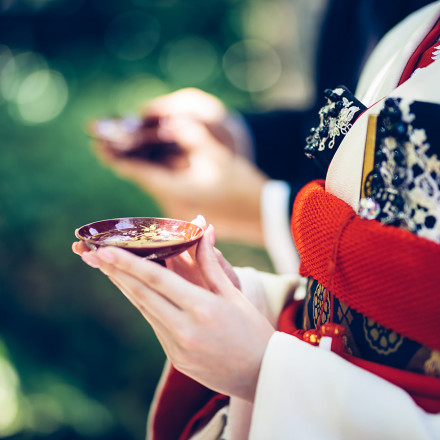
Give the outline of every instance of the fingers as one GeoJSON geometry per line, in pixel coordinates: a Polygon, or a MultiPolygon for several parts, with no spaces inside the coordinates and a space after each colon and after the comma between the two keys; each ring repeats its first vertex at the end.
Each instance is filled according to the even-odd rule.
{"type": "Polygon", "coordinates": [[[235,287],[230,279],[223,269],[216,252],[213,247],[215,240],[214,229],[212,225],[209,225],[204,234],[197,247],[196,255],[196,259],[200,267],[201,271],[206,283],[209,287],[210,290],[218,294],[228,295],[229,292],[235,292],[235,287]]]}
{"type": "Polygon", "coordinates": [[[84,242],[80,241],[78,242],[74,242],[72,245],[72,251],[76,254],[80,256],[84,253],[90,251],[90,249],[84,242]]]}
{"type": "Polygon", "coordinates": [[[158,134],[160,126],[160,119],[156,117],[151,117],[144,121],[140,118],[125,117],[121,118],[107,118],[90,121],[87,128],[88,133],[95,139],[100,142],[106,143],[108,147],[112,148],[117,152],[125,152],[130,150],[141,144],[152,143],[156,143],[160,141],[158,134]]]}
{"type": "Polygon", "coordinates": [[[222,134],[225,130],[223,127],[225,118],[227,114],[226,108],[217,98],[200,90],[191,88],[187,88],[158,98],[143,108],[142,115],[146,121],[151,120],[158,120],[157,131],[157,136],[163,140],[176,142],[188,151],[201,148],[201,142],[206,143],[207,140],[211,142],[218,137],[212,131],[213,127],[221,128],[222,134]]]}
{"type": "MultiPolygon", "coordinates": [[[[98,268],[118,287],[124,295],[140,312],[152,327],[167,352],[174,338],[169,335],[187,327],[189,314],[185,311],[191,311],[191,307],[198,303],[198,299],[192,299],[185,304],[185,309],[182,308],[171,299],[169,294],[163,294],[156,289],[152,289],[146,282],[133,275],[118,268],[118,266],[125,266],[120,262],[116,263],[112,254],[112,250],[120,251],[120,249],[114,249],[106,248],[104,253],[98,256],[99,252],[95,252],[85,253],[82,258],[88,264],[93,267],[98,268]],[[101,255],[104,254],[105,259],[114,263],[106,263],[101,255]]],[[[133,255],[132,257],[139,260],[151,269],[159,269],[159,272],[165,272],[169,276],[174,274],[161,266],[153,262],[145,261],[133,255]]],[[[174,292],[182,300],[189,292],[174,285],[174,292]]],[[[133,270],[137,269],[133,264],[133,270]]]]}
{"type": "Polygon", "coordinates": [[[83,260],[92,267],[99,268],[121,291],[127,298],[140,312],[152,327],[167,354],[172,353],[180,336],[188,333],[192,320],[193,309],[197,310],[200,303],[207,299],[207,291],[191,284],[172,272],[153,262],[143,260],[123,250],[109,247],[110,248],[101,248],[95,252],[85,252],[82,256],[83,260]]]}
{"type": "Polygon", "coordinates": [[[170,118],[167,124],[167,130],[169,134],[181,148],[189,153],[192,152],[206,151],[215,152],[229,152],[230,150],[223,145],[218,137],[214,136],[207,123],[199,119],[193,118],[186,116],[178,116],[176,117],[170,118]]]}
{"type": "MultiPolygon", "coordinates": [[[[144,260],[126,251],[112,247],[100,248],[95,252],[87,252],[83,243],[75,243],[72,247],[73,251],[82,256],[83,260],[92,267],[100,269],[114,281],[121,289],[124,285],[123,293],[141,310],[143,296],[149,295],[153,292],[160,295],[177,308],[186,310],[206,296],[206,288],[217,294],[227,295],[229,291],[235,294],[238,287],[238,281],[232,268],[218,251],[214,249],[215,236],[213,227],[211,225],[205,230],[205,235],[199,243],[196,250],[191,259],[189,254],[182,255],[171,261],[169,265],[176,273],[152,262],[144,260]]],[[[202,216],[195,219],[202,226],[207,223],[202,216]]]]}
{"type": "Polygon", "coordinates": [[[218,249],[214,248],[214,251],[217,256],[217,258],[221,267],[227,276],[231,281],[233,284],[237,289],[241,289],[240,282],[238,277],[230,263],[225,259],[223,255],[218,249]]]}
{"type": "MultiPolygon", "coordinates": [[[[196,253],[197,245],[194,245],[181,254],[173,258],[167,260],[167,268],[173,271],[189,281],[201,287],[208,288],[201,273],[196,261],[196,253]]],[[[207,227],[207,223],[204,217],[199,215],[191,222],[205,230],[207,227]]]]}
{"type": "Polygon", "coordinates": [[[177,305],[148,286],[137,278],[128,273],[121,270],[112,265],[107,265],[100,262],[100,269],[107,274],[109,278],[121,291],[126,297],[141,313],[153,326],[158,327],[160,322],[166,325],[170,325],[180,317],[177,312],[181,309],[177,305]]]}
{"type": "Polygon", "coordinates": [[[164,350],[167,354],[170,352],[171,330],[179,327],[183,317],[178,313],[179,311],[173,304],[155,292],[148,293],[144,291],[142,296],[140,293],[144,287],[136,280],[121,272],[118,276],[109,276],[110,281],[115,285],[141,314],[151,326],[155,333],[164,350]]]}
{"type": "MultiPolygon", "coordinates": [[[[199,287],[187,281],[177,274],[152,261],[145,260],[127,251],[118,248],[110,247],[104,247],[98,249],[93,256],[98,260],[99,268],[106,274],[117,279],[124,273],[137,280],[137,287],[145,286],[149,291],[153,291],[159,294],[180,309],[188,309],[193,304],[198,302],[204,296],[205,291],[199,287]]],[[[131,291],[136,297],[137,293],[131,291]]]]}
{"type": "Polygon", "coordinates": [[[200,227],[205,231],[208,226],[208,225],[204,216],[199,214],[196,218],[190,222],[200,227]]]}
{"type": "MultiPolygon", "coordinates": [[[[208,226],[206,220],[203,216],[199,214],[196,218],[190,222],[202,228],[205,231],[208,226]]],[[[196,260],[196,252],[197,246],[191,246],[187,251],[187,252],[194,261],[196,260]]]]}
{"type": "Polygon", "coordinates": [[[185,88],[158,98],[146,105],[142,113],[146,118],[154,116],[159,117],[177,115],[185,115],[202,120],[219,120],[224,117],[226,111],[224,105],[214,96],[195,88],[185,88]]]}

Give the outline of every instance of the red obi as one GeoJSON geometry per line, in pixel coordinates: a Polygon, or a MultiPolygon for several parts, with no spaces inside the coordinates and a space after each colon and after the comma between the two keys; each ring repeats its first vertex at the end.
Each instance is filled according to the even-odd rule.
{"type": "MultiPolygon", "coordinates": [[[[314,278],[345,304],[385,327],[435,350],[440,350],[440,298],[438,294],[440,282],[440,245],[393,226],[385,226],[374,220],[362,220],[348,204],[324,190],[324,181],[315,181],[304,187],[295,200],[292,218],[292,231],[301,260],[300,272],[302,276],[314,278]]],[[[351,362],[378,375],[408,391],[420,406],[431,412],[440,412],[440,379],[421,375],[378,364],[344,354],[342,355],[351,362]]],[[[299,336],[295,323],[297,305],[293,304],[282,313],[279,330],[299,336]]]]}

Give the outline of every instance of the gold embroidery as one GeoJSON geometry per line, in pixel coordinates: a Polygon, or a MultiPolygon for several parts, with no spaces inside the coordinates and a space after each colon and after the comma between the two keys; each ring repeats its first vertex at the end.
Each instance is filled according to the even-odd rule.
{"type": "Polygon", "coordinates": [[[403,337],[390,330],[389,330],[384,327],[379,325],[374,321],[368,318],[364,318],[363,322],[364,334],[366,339],[371,349],[381,354],[386,355],[397,351],[403,341],[403,337]]]}
{"type": "Polygon", "coordinates": [[[426,360],[423,367],[425,374],[432,376],[440,377],[440,352],[435,350],[434,349],[431,353],[430,357],[426,360]]]}
{"type": "MultiPolygon", "coordinates": [[[[346,331],[344,338],[345,352],[358,357],[402,369],[436,377],[440,377],[440,351],[432,353],[431,349],[408,339],[391,330],[379,325],[374,321],[365,317],[335,297],[331,300],[331,292],[329,292],[324,307],[322,318],[322,324],[330,321],[330,317],[333,317],[334,322],[343,325],[346,331]],[[331,310],[334,301],[335,310],[331,310]]],[[[312,278],[308,278],[307,291],[304,303],[303,320],[303,330],[316,328],[326,291],[325,287],[312,278]]]]}
{"type": "Polygon", "coordinates": [[[361,198],[366,197],[365,192],[365,183],[368,175],[370,174],[374,167],[374,160],[376,137],[377,115],[369,115],[368,120],[367,134],[365,150],[364,154],[364,158],[362,178],[361,187],[361,198]]]}
{"type": "Polygon", "coordinates": [[[326,294],[326,288],[321,284],[317,284],[315,290],[313,294],[313,315],[314,327],[316,328],[318,323],[319,317],[321,313],[321,309],[324,308],[322,315],[321,324],[325,323],[330,321],[330,294],[328,294],[326,300],[325,304],[323,304],[324,298],[326,294]]]}

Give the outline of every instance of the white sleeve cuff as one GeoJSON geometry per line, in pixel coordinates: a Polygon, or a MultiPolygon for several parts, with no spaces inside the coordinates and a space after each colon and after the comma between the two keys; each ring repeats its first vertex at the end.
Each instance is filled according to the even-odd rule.
{"type": "Polygon", "coordinates": [[[276,328],[280,313],[287,301],[292,298],[301,299],[305,293],[302,284],[302,279],[296,274],[286,274],[280,275],[259,271],[253,268],[248,267],[244,268],[235,267],[234,269],[239,279],[242,292],[271,323],[276,328]]]}
{"type": "Polygon", "coordinates": [[[270,438],[281,440],[296,438],[312,440],[333,440],[408,439],[440,439],[440,414],[428,414],[421,409],[405,391],[373,374],[351,364],[334,353],[308,344],[288,334],[276,332],[270,340],[264,356],[257,387],[250,435],[249,440],[266,440],[270,438]]]}
{"type": "Polygon", "coordinates": [[[236,112],[229,112],[225,119],[224,124],[227,128],[232,136],[234,141],[235,152],[246,158],[251,162],[255,162],[255,146],[252,133],[245,119],[240,113],[236,112]]]}
{"type": "Polygon", "coordinates": [[[291,235],[290,226],[290,215],[289,208],[290,187],[286,182],[278,180],[269,180],[263,188],[261,203],[263,231],[265,246],[270,256],[276,272],[283,274],[298,272],[299,258],[291,235]]]}

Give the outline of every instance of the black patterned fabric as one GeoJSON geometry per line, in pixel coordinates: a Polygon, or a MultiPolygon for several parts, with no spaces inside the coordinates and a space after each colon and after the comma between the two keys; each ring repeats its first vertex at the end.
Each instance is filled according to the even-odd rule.
{"type": "Polygon", "coordinates": [[[352,93],[345,86],[340,86],[332,90],[327,89],[323,92],[326,98],[326,103],[319,109],[319,125],[311,129],[309,135],[306,139],[306,145],[304,150],[307,157],[315,159],[322,168],[326,170],[341,142],[359,115],[366,110],[366,106],[356,99],[352,93]]]}
{"type": "Polygon", "coordinates": [[[427,375],[440,377],[440,353],[429,349],[416,342],[402,336],[380,325],[347,306],[336,298],[314,279],[310,278],[308,282],[303,314],[303,329],[307,330],[316,328],[321,311],[324,306],[320,324],[331,322],[343,325],[346,331],[344,338],[345,352],[370,361],[397,368],[411,371],[427,375]]]}
{"type": "Polygon", "coordinates": [[[438,104],[423,102],[410,102],[396,98],[390,98],[385,101],[384,109],[378,114],[374,160],[374,167],[365,180],[364,188],[366,200],[361,201],[361,216],[370,219],[375,218],[383,223],[398,226],[440,244],[440,108],[438,104]]]}

